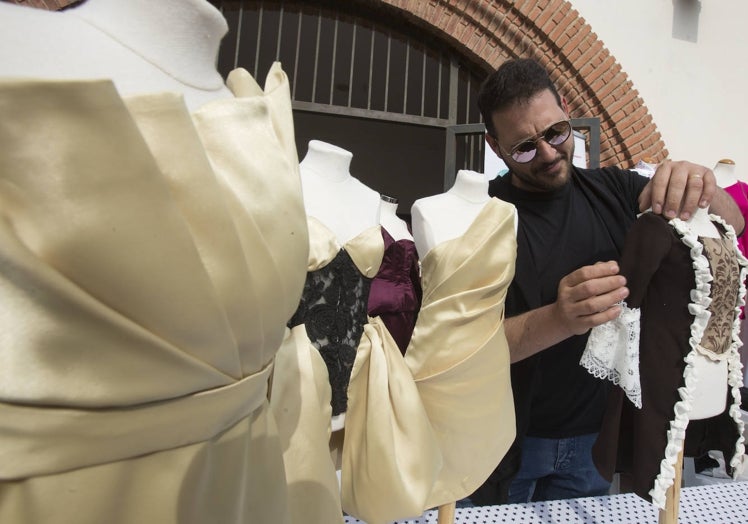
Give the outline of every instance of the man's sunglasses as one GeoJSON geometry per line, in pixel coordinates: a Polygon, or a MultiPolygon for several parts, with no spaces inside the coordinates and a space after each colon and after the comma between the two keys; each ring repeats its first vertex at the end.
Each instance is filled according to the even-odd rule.
{"type": "Polygon", "coordinates": [[[572,129],[571,124],[569,120],[563,120],[553,124],[540,133],[523,141],[512,148],[508,155],[516,162],[521,164],[530,162],[535,158],[537,151],[537,142],[542,139],[550,145],[556,147],[564,143],[570,137],[572,129]]]}

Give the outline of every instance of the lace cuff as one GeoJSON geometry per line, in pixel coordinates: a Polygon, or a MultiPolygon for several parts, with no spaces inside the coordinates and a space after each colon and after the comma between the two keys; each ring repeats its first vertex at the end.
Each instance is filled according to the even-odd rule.
{"type": "Polygon", "coordinates": [[[638,408],[642,407],[639,367],[640,312],[638,308],[631,309],[627,307],[626,302],[621,302],[622,312],[617,318],[592,329],[580,363],[589,373],[598,378],[609,380],[621,388],[633,404],[638,408]]]}

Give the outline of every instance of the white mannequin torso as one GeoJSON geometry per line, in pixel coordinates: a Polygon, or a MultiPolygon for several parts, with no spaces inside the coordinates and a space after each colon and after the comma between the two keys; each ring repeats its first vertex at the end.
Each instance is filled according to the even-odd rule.
{"type": "Polygon", "coordinates": [[[352,176],[348,170],[353,154],[339,147],[317,140],[310,140],[307,154],[300,164],[303,197],[307,214],[319,220],[335,234],[340,244],[344,244],[368,228],[379,224],[380,194],[352,176]]]}
{"type": "Polygon", "coordinates": [[[454,185],[445,193],[419,199],[415,201],[411,209],[413,234],[418,254],[421,259],[435,246],[443,242],[459,237],[468,229],[490,198],[488,194],[488,180],[483,174],[467,170],[461,170],[457,173],[454,185]]]}
{"type": "Polygon", "coordinates": [[[406,222],[396,215],[398,204],[396,199],[388,200],[383,194],[380,204],[380,223],[395,241],[403,239],[414,240],[407,226],[406,222]]]}
{"type": "MultiPolygon", "coordinates": [[[[317,219],[332,231],[341,245],[354,238],[363,231],[379,224],[379,209],[380,197],[379,193],[369,188],[352,176],[349,171],[352,153],[334,145],[317,140],[310,140],[307,153],[299,165],[305,209],[307,214],[317,219]]],[[[332,417],[331,423],[332,431],[337,431],[343,428],[345,423],[345,412],[332,417]]]]}
{"type": "Polygon", "coordinates": [[[111,79],[121,96],[168,91],[184,94],[186,105],[192,110],[212,100],[233,97],[215,67],[220,40],[228,30],[226,21],[218,10],[205,0],[89,0],[79,6],[62,12],[52,12],[0,3],[0,77],[31,78],[66,80],[111,79]]]}
{"type": "Polygon", "coordinates": [[[730,187],[738,182],[738,178],[736,173],[734,161],[727,159],[722,159],[714,166],[713,172],[716,178],[717,185],[722,188],[730,187]]]}
{"type": "MultiPolygon", "coordinates": [[[[690,419],[694,420],[707,418],[715,416],[724,411],[727,394],[727,358],[715,362],[702,354],[697,353],[693,363],[695,372],[696,381],[693,393],[692,409],[690,415],[690,419]]],[[[688,223],[692,231],[700,237],[719,238],[720,234],[715,225],[710,221],[707,210],[699,208],[688,223]]]]}

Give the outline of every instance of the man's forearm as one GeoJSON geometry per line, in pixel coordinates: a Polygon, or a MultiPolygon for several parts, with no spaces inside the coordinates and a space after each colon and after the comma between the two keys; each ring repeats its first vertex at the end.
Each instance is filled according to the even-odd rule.
{"type": "Polygon", "coordinates": [[[511,363],[514,363],[529,357],[567,338],[573,334],[556,315],[554,309],[554,303],[505,320],[504,326],[509,347],[511,363]]]}
{"type": "Polygon", "coordinates": [[[709,212],[718,215],[733,227],[737,235],[743,233],[745,226],[745,221],[737,205],[730,195],[722,189],[718,187],[711,202],[709,212]]]}

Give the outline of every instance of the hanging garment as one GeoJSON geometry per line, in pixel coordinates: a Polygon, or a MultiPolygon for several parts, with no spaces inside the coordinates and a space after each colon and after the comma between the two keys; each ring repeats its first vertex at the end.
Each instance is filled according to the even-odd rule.
{"type": "Polygon", "coordinates": [[[699,456],[714,448],[724,452],[728,470],[737,475],[744,451],[743,424],[741,419],[739,387],[742,383],[739,356],[739,308],[743,303],[746,260],[737,250],[734,231],[716,216],[709,216],[721,234],[720,239],[695,236],[687,223],[677,219],[669,221],[651,213],[644,213],[628,232],[620,263],[621,275],[625,276],[630,293],[618,319],[592,329],[581,364],[594,375],[613,381],[618,387],[612,390],[599,438],[593,450],[593,457],[602,475],[610,480],[616,471],[630,473],[635,493],[663,509],[666,490],[673,484],[678,454],[683,448],[686,456],[699,456]],[[694,371],[695,358],[727,359],[728,396],[724,412],[714,417],[690,421],[694,388],[698,379],[694,371]]]}
{"type": "Polygon", "coordinates": [[[382,264],[371,285],[368,307],[368,314],[373,317],[379,316],[396,342],[400,350],[404,354],[413,332],[422,296],[419,271],[419,263],[414,241],[409,239],[395,240],[383,227],[382,232],[384,239],[385,249],[382,264]]]}
{"type": "Polygon", "coordinates": [[[0,285],[2,346],[0,360],[0,521],[17,524],[45,522],[84,524],[148,522],[169,523],[287,522],[287,497],[280,444],[267,401],[267,381],[288,320],[297,305],[304,282],[308,243],[298,172],[288,80],[277,63],[269,71],[264,92],[244,70],[233,71],[228,83],[237,98],[212,102],[190,115],[180,94],[164,93],[121,98],[110,81],[60,81],[8,80],[0,82],[0,285]]]}

